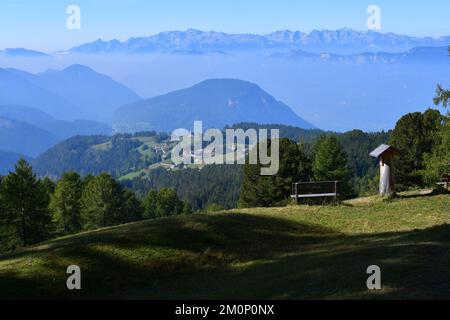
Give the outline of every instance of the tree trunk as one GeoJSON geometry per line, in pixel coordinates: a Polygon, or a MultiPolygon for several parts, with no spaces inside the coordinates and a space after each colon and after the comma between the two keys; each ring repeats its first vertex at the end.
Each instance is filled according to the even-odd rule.
{"type": "Polygon", "coordinates": [[[22,242],[24,247],[26,247],[27,246],[26,235],[25,217],[25,213],[23,209],[22,212],[21,219],[22,229],[22,242]]]}

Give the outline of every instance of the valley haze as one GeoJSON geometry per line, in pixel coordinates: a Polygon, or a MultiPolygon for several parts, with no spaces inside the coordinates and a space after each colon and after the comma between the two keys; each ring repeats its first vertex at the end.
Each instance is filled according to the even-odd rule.
{"type": "MultiPolygon", "coordinates": [[[[408,112],[421,111],[432,105],[432,97],[437,83],[448,83],[450,75],[447,71],[450,66],[446,45],[450,44],[450,37],[415,37],[370,31],[363,32],[345,28],[335,31],[325,30],[306,33],[295,31],[279,31],[265,35],[243,34],[228,34],[220,32],[195,30],[163,32],[153,36],[132,38],[123,42],[116,40],[105,41],[99,40],[55,53],[38,53],[24,49],[4,50],[0,55],[1,67],[20,69],[40,74],[48,69],[65,69],[72,65],[83,65],[110,77],[129,89],[128,99],[137,101],[139,97],[150,98],[189,87],[209,79],[239,79],[256,84],[275,98],[292,108],[297,115],[317,127],[325,130],[342,131],[360,128],[366,131],[390,130],[400,116],[408,112]]],[[[111,99],[112,88],[103,88],[91,83],[91,87],[103,92],[105,101],[111,99]]],[[[112,118],[92,117],[80,109],[79,118],[110,122],[112,118]]],[[[127,102],[119,99],[113,107],[117,109],[127,102]]],[[[99,107],[107,107],[98,99],[95,105],[99,107]]],[[[80,104],[85,96],[79,96],[80,104]]],[[[66,103],[57,103],[62,108],[66,103]]]]}

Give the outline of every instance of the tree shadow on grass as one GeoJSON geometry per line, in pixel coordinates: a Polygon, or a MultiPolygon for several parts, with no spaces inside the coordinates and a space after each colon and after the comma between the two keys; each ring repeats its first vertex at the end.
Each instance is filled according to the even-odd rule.
{"type": "Polygon", "coordinates": [[[349,236],[322,227],[295,222],[279,218],[241,214],[223,214],[210,216],[204,215],[139,223],[58,241],[48,247],[34,253],[10,255],[8,259],[17,259],[16,264],[0,270],[0,298],[53,298],[60,299],[93,298],[209,299],[312,299],[345,298],[450,298],[449,264],[450,226],[446,225],[416,231],[349,236]],[[82,291],[69,292],[66,288],[66,269],[69,264],[78,264],[82,270],[82,291]],[[383,290],[377,294],[366,289],[367,267],[374,264],[381,267],[383,290]],[[32,260],[20,263],[20,260],[37,258],[34,272],[27,269],[32,260]]]}
{"type": "Polygon", "coordinates": [[[447,190],[439,188],[435,188],[430,191],[431,192],[424,193],[420,193],[401,195],[397,195],[396,198],[401,199],[410,199],[415,198],[430,197],[440,195],[450,194],[450,190],[447,190]]]}

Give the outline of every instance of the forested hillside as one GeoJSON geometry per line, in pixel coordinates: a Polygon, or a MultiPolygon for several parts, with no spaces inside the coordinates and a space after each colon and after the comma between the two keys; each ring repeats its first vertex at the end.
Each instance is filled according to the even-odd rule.
{"type": "Polygon", "coordinates": [[[170,188],[175,189],[182,200],[187,201],[191,206],[193,210],[207,209],[209,205],[218,208],[228,209],[236,207],[241,189],[242,181],[242,165],[209,165],[202,168],[171,171],[160,168],[151,171],[146,175],[129,180],[122,181],[123,185],[137,192],[138,195],[143,195],[149,190],[153,189],[170,188]]]}
{"type": "Polygon", "coordinates": [[[110,137],[106,136],[77,136],[69,139],[57,145],[41,155],[34,160],[33,164],[37,173],[41,176],[48,176],[52,178],[59,178],[64,172],[72,170],[77,172],[82,175],[93,174],[99,174],[103,172],[107,172],[118,178],[129,173],[147,168],[151,165],[162,160],[162,154],[154,151],[158,145],[168,143],[166,134],[158,134],[154,132],[146,132],[148,133],[128,134],[121,134],[110,137]]]}
{"type": "MultiPolygon", "coordinates": [[[[231,208],[237,205],[242,182],[242,167],[227,165],[221,166],[194,166],[194,168],[175,168],[170,161],[170,150],[173,146],[167,134],[158,134],[154,132],[131,134],[117,134],[112,137],[100,136],[80,136],[69,139],[59,144],[37,158],[32,164],[39,175],[57,178],[67,171],[73,170],[83,175],[107,172],[111,174],[125,185],[142,195],[147,193],[149,189],[168,187],[175,188],[182,199],[189,202],[194,209],[203,209],[212,204],[220,205],[225,208],[231,208]]],[[[335,135],[342,145],[347,156],[347,164],[350,174],[350,184],[356,194],[363,194],[370,190],[374,185],[373,181],[377,173],[377,161],[369,157],[369,152],[382,143],[387,143],[389,139],[389,132],[366,133],[359,130],[342,133],[325,132],[317,129],[308,130],[291,126],[277,125],[260,125],[253,123],[241,123],[228,128],[241,128],[245,130],[252,128],[258,130],[264,128],[278,128],[280,132],[280,137],[303,143],[307,155],[312,156],[314,143],[322,134],[335,135]]]]}

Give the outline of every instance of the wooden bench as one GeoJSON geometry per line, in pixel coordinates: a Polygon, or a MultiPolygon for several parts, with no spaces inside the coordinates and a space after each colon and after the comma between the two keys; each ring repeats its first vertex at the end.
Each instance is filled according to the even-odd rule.
{"type": "Polygon", "coordinates": [[[442,174],[440,182],[437,183],[437,185],[440,185],[447,189],[449,187],[450,183],[450,173],[446,173],[448,174],[442,174]]]}
{"type": "Polygon", "coordinates": [[[338,190],[338,185],[339,181],[322,181],[318,182],[297,182],[292,185],[292,191],[291,198],[295,199],[296,204],[298,204],[299,199],[304,198],[333,197],[336,199],[339,195],[338,190]]]}

